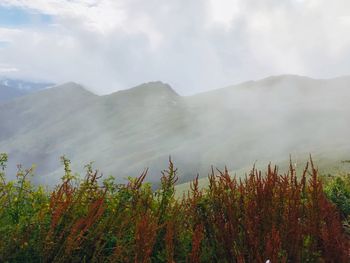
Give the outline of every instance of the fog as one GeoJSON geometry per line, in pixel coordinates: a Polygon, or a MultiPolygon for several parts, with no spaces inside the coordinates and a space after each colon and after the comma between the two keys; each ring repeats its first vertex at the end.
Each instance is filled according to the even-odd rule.
{"type": "Polygon", "coordinates": [[[207,175],[211,165],[220,169],[226,165],[231,170],[249,169],[255,162],[264,165],[271,161],[277,163],[285,162],[291,153],[294,160],[303,164],[311,153],[322,168],[334,167],[350,155],[350,147],[348,143],[350,106],[346,99],[350,97],[350,77],[344,77],[326,80],[320,80],[292,75],[272,76],[258,81],[252,81],[191,96],[180,96],[168,85],[161,82],[151,82],[126,90],[103,96],[97,96],[75,83],[67,84],[31,94],[0,105],[0,150],[10,154],[10,175],[14,175],[15,163],[22,163],[27,167],[34,163],[38,165],[35,181],[51,185],[57,183],[64,170],[58,159],[64,154],[71,159],[73,170],[82,173],[85,164],[94,161],[94,166],[106,176],[113,174],[119,182],[130,176],[138,176],[145,168],[150,168],[148,180],[157,183],[160,177],[160,171],[166,168],[169,154],[179,169],[180,182],[188,181],[198,173],[203,177],[207,175]]]}
{"type": "Polygon", "coordinates": [[[180,181],[186,181],[198,173],[205,177],[211,165],[222,169],[226,164],[230,170],[248,169],[254,162],[264,165],[270,161],[283,164],[291,154],[297,162],[306,160],[311,152],[322,168],[334,167],[343,159],[349,159],[349,81],[350,67],[349,1],[304,0],[262,1],[242,0],[145,1],[137,0],[0,0],[0,74],[13,78],[66,84],[11,100],[0,97],[0,152],[9,152],[9,174],[14,177],[17,162],[27,167],[37,163],[37,175],[34,180],[52,185],[58,181],[63,171],[58,158],[64,154],[72,160],[73,170],[81,173],[85,164],[93,160],[97,168],[106,175],[113,174],[120,180],[128,176],[136,176],[149,166],[149,181],[159,182],[160,170],[165,169],[170,154],[179,168],[180,181]]]}

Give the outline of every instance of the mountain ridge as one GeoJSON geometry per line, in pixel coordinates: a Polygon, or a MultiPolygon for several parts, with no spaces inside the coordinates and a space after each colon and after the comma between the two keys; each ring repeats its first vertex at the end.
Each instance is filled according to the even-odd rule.
{"type": "Polygon", "coordinates": [[[64,154],[72,160],[73,169],[80,172],[85,164],[95,160],[95,167],[103,169],[104,174],[115,174],[119,181],[128,176],[136,176],[149,166],[149,181],[159,182],[159,171],[165,168],[169,154],[180,169],[180,181],[187,181],[198,173],[205,175],[212,164],[217,167],[227,166],[233,170],[248,166],[258,159],[265,162],[287,158],[289,154],[306,155],[310,153],[319,154],[330,153],[331,158],[337,159],[350,154],[348,142],[350,104],[346,101],[350,94],[350,79],[343,79],[312,81],[296,78],[300,83],[297,87],[287,78],[287,84],[277,84],[276,89],[261,89],[262,82],[253,82],[251,89],[240,88],[220,89],[191,96],[180,96],[167,84],[160,82],[149,82],[127,90],[100,96],[84,89],[80,84],[68,83],[60,91],[60,86],[31,94],[4,104],[0,104],[0,152],[8,152],[10,157],[9,167],[14,167],[18,162],[28,167],[33,163],[37,164],[39,176],[37,180],[52,184],[57,181],[62,171],[58,158],[64,154]],[[289,82],[291,89],[283,89],[289,82]],[[305,86],[310,92],[302,91],[305,86]]]}

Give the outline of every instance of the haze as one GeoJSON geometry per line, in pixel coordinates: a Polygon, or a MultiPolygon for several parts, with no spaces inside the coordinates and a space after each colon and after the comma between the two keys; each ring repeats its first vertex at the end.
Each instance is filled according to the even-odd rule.
{"type": "Polygon", "coordinates": [[[346,0],[329,1],[325,0],[283,0],[279,1],[265,0],[258,1],[248,0],[180,0],[176,1],[106,0],[0,0],[0,74],[15,78],[63,83],[69,81],[74,81],[80,83],[97,94],[105,94],[135,86],[146,82],[160,80],[170,84],[180,95],[188,95],[249,80],[256,80],[270,75],[289,74],[303,75],[316,78],[329,78],[349,74],[350,62],[350,2],[346,0]]]}
{"type": "Polygon", "coordinates": [[[348,141],[350,107],[348,101],[350,94],[350,1],[312,0],[257,1],[249,0],[148,1],[134,0],[0,0],[0,152],[9,153],[9,171],[14,177],[17,163],[21,163],[26,167],[37,164],[37,181],[50,184],[58,181],[62,172],[59,157],[65,155],[71,159],[74,170],[82,173],[83,166],[91,161],[105,174],[114,174],[119,181],[128,176],[137,176],[145,168],[150,167],[148,180],[159,183],[159,171],[165,168],[169,155],[173,156],[180,173],[180,181],[185,182],[192,179],[198,172],[204,177],[212,165],[221,168],[226,165],[233,170],[245,169],[258,160],[265,163],[272,161],[283,164],[291,153],[296,160],[306,160],[310,152],[325,169],[333,169],[343,160],[347,160],[350,152],[348,141]]]}
{"type": "Polygon", "coordinates": [[[350,106],[348,102],[349,94],[350,77],[320,80],[292,75],[283,75],[245,83],[191,96],[180,96],[167,84],[160,82],[152,82],[104,96],[97,96],[76,83],[69,83],[18,97],[0,103],[0,150],[9,154],[9,169],[14,176],[16,164],[21,162],[26,168],[35,163],[37,167],[35,181],[51,185],[58,181],[63,171],[58,158],[64,154],[71,159],[73,170],[82,173],[84,165],[92,161],[101,172],[108,175],[112,174],[120,181],[128,176],[136,176],[149,166],[148,180],[154,183],[159,183],[160,171],[166,167],[167,160],[170,154],[179,169],[180,182],[192,180],[198,171],[204,178],[212,165],[221,169],[226,165],[232,170],[245,169],[257,161],[264,165],[270,161],[283,163],[291,153],[294,161],[301,162],[301,167],[311,152],[319,166],[325,169],[333,169],[343,160],[347,160],[349,155],[349,124],[350,106]]]}

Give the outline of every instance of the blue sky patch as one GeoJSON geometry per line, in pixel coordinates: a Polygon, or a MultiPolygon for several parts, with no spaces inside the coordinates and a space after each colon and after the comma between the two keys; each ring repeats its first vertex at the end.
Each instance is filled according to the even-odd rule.
{"type": "Polygon", "coordinates": [[[11,27],[25,27],[47,25],[51,23],[52,21],[52,16],[46,14],[38,13],[38,12],[34,10],[26,9],[15,7],[1,6],[0,4],[0,26],[11,27]]]}
{"type": "Polygon", "coordinates": [[[8,46],[9,44],[9,42],[5,41],[1,41],[0,39],[0,48],[4,48],[8,46]]]}

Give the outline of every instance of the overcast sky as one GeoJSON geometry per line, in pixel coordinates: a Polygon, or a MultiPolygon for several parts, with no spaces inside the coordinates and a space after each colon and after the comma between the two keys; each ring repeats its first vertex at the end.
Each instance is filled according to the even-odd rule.
{"type": "Polygon", "coordinates": [[[350,74],[350,0],[133,0],[0,0],[0,75],[38,80],[48,80],[58,83],[73,81],[81,83],[98,93],[106,93],[131,87],[149,81],[159,80],[169,83],[180,94],[187,95],[218,88],[248,80],[262,78],[270,75],[285,74],[305,75],[318,78],[326,78],[350,74]]]}

